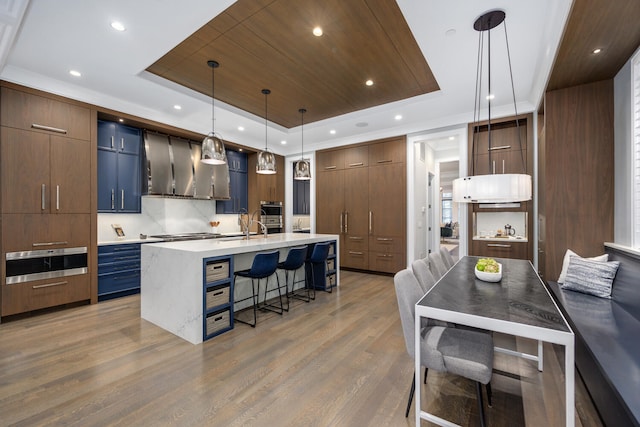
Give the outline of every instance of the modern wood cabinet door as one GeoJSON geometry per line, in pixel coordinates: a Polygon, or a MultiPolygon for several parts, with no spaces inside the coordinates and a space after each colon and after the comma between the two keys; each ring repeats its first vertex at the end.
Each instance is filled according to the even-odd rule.
{"type": "Polygon", "coordinates": [[[344,225],[344,191],[345,179],[344,170],[332,170],[324,172],[318,172],[316,178],[316,232],[323,234],[342,234],[344,225]]]}
{"type": "Polygon", "coordinates": [[[369,146],[369,165],[372,166],[381,165],[391,163],[404,163],[407,155],[406,150],[406,145],[404,142],[404,138],[398,138],[390,141],[373,144],[369,146]]]}
{"type": "Polygon", "coordinates": [[[316,166],[318,172],[334,170],[339,170],[344,169],[344,154],[343,150],[337,149],[338,150],[325,151],[316,153],[316,166]]]}
{"type": "Polygon", "coordinates": [[[369,168],[363,167],[348,169],[344,171],[345,178],[344,195],[344,242],[342,246],[344,255],[341,265],[353,268],[364,269],[368,269],[368,232],[369,180],[369,168]]]}
{"type": "Polygon", "coordinates": [[[60,215],[38,214],[5,214],[2,220],[2,234],[3,252],[13,252],[49,249],[80,247],[88,247],[90,243],[90,216],[85,214],[64,214],[60,215]]]}
{"type": "Polygon", "coordinates": [[[1,131],[2,175],[3,213],[90,213],[90,182],[88,178],[90,174],[90,143],[86,141],[22,130],[3,127],[1,131]]]}

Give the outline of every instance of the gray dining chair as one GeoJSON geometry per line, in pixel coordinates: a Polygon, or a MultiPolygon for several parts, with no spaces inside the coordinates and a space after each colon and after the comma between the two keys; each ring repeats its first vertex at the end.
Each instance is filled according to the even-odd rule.
{"type": "Polygon", "coordinates": [[[432,252],[428,254],[429,268],[437,282],[440,278],[449,270],[445,265],[439,252],[432,252]]]}
{"type": "Polygon", "coordinates": [[[455,262],[451,254],[447,248],[443,246],[440,247],[440,252],[442,260],[444,263],[447,269],[450,269],[455,263],[455,262]]]}
{"type": "Polygon", "coordinates": [[[416,278],[424,294],[430,290],[436,282],[435,278],[429,269],[426,259],[419,259],[412,262],[412,271],[416,278]]]}
{"type": "MultiPolygon", "coordinates": [[[[493,340],[491,335],[473,331],[439,326],[428,326],[421,329],[420,358],[421,363],[425,368],[425,381],[429,369],[454,374],[475,381],[480,415],[481,425],[485,426],[484,409],[481,384],[486,384],[488,404],[491,408],[491,390],[490,383],[493,365],[493,340]]],[[[423,292],[413,272],[409,269],[405,269],[394,275],[394,283],[406,348],[411,357],[415,358],[415,304],[423,297],[423,292]]],[[[408,417],[415,390],[415,370],[405,414],[408,417]]]]}

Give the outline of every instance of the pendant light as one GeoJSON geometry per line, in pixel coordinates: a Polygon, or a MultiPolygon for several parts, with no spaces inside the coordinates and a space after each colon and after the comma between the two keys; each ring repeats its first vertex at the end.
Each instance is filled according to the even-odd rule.
{"type": "Polygon", "coordinates": [[[256,173],[261,174],[276,174],[276,159],[274,154],[268,151],[267,127],[267,96],[272,92],[268,89],[263,89],[262,92],[265,96],[265,150],[259,153],[258,155],[256,167],[256,173]]]}
{"type": "Polygon", "coordinates": [[[212,69],[212,130],[203,140],[202,145],[201,162],[206,164],[219,165],[226,164],[227,162],[226,150],[222,139],[215,133],[215,110],[214,106],[215,98],[215,68],[219,67],[219,62],[210,59],[207,64],[212,69]]]}
{"type": "MultiPolygon", "coordinates": [[[[487,133],[489,149],[489,161],[491,161],[492,148],[491,141],[491,30],[504,22],[506,16],[503,10],[493,10],[479,16],[472,27],[479,32],[477,73],[476,78],[476,90],[474,104],[474,120],[472,146],[472,165],[471,176],[460,178],[453,181],[453,202],[472,203],[498,203],[517,202],[531,200],[532,194],[532,180],[529,174],[494,174],[473,176],[473,170],[475,163],[475,149],[476,141],[479,130],[479,108],[481,99],[482,63],[484,32],[488,34],[488,53],[487,57],[488,73],[488,108],[487,133]]],[[[504,29],[514,107],[516,119],[515,120],[520,149],[522,146],[512,73],[507,34],[505,23],[504,29]]],[[[525,163],[523,152],[521,148],[521,158],[524,170],[525,163]]]]}
{"type": "Polygon", "coordinates": [[[298,110],[301,114],[301,160],[295,163],[294,174],[294,180],[311,180],[310,165],[309,161],[304,159],[304,136],[303,132],[304,118],[304,113],[306,113],[306,109],[302,108],[298,110]]]}

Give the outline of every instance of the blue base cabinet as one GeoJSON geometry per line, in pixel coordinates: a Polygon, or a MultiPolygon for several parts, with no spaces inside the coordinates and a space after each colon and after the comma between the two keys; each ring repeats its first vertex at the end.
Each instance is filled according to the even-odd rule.
{"type": "Polygon", "coordinates": [[[234,284],[233,279],[233,257],[224,256],[222,257],[213,257],[203,259],[203,341],[207,340],[234,328],[233,305],[234,284]]]}
{"type": "Polygon", "coordinates": [[[98,247],[98,300],[101,301],[117,297],[138,293],[140,292],[140,243],[104,245],[98,247]]]}

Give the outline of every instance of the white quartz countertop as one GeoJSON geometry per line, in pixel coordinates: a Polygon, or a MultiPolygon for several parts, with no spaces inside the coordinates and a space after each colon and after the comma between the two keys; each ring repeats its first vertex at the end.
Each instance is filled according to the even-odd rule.
{"type": "Polygon", "coordinates": [[[339,235],[321,234],[289,233],[270,234],[266,238],[261,235],[252,235],[249,240],[240,239],[234,240],[207,239],[183,241],[155,243],[144,245],[144,248],[152,249],[165,249],[173,251],[185,252],[204,257],[210,257],[228,255],[277,249],[284,247],[293,246],[339,239],[339,235]]]}
{"type": "Polygon", "coordinates": [[[504,242],[528,242],[528,239],[525,237],[519,236],[499,237],[495,237],[491,236],[489,237],[475,236],[474,235],[473,240],[483,241],[504,242]]]}
{"type": "Polygon", "coordinates": [[[133,238],[117,239],[106,241],[102,241],[98,242],[98,246],[109,245],[131,244],[134,243],[153,243],[162,242],[162,239],[148,237],[144,239],[137,238],[133,238]]]}

